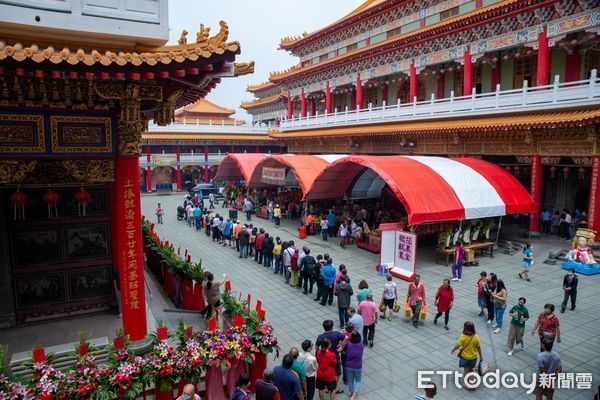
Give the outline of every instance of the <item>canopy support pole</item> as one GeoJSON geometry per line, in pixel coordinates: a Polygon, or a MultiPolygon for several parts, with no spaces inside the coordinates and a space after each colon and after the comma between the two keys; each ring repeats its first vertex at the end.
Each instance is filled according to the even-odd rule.
{"type": "Polygon", "coordinates": [[[500,216],[497,232],[495,243],[497,244],[499,239],[500,232],[502,224],[502,216],[500,216]]]}

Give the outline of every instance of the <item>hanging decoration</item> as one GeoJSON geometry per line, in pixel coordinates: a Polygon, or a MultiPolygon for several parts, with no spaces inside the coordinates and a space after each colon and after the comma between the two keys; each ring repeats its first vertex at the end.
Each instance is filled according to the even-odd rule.
{"type": "Polygon", "coordinates": [[[87,204],[90,198],[90,193],[85,190],[81,186],[80,190],[75,193],[75,197],[77,201],[78,205],[78,210],[80,218],[81,216],[85,217],[86,216],[86,212],[87,204]]]}
{"type": "Polygon", "coordinates": [[[570,171],[570,168],[567,166],[566,166],[562,169],[565,180],[567,179],[570,171]]]}
{"type": "Polygon", "coordinates": [[[44,193],[43,200],[47,204],[48,210],[48,215],[49,219],[58,218],[58,214],[57,203],[60,197],[58,193],[50,189],[44,193]]]}
{"type": "Polygon", "coordinates": [[[17,188],[17,190],[11,194],[9,200],[13,204],[14,208],[14,220],[25,220],[25,210],[24,205],[27,200],[26,194],[22,192],[17,188]]]}
{"type": "Polygon", "coordinates": [[[550,176],[551,178],[555,178],[557,169],[555,166],[551,166],[549,170],[550,170],[550,176]]]}
{"type": "Polygon", "coordinates": [[[578,171],[579,180],[584,180],[585,172],[586,171],[584,167],[580,167],[579,166],[578,171]]]}

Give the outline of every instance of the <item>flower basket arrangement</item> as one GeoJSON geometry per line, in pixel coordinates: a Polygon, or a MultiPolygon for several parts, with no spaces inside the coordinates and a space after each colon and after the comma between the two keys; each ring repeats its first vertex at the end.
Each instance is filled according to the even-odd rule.
{"type": "Polygon", "coordinates": [[[143,391],[148,382],[144,372],[146,364],[145,358],[133,354],[129,348],[129,342],[128,337],[119,332],[117,337],[113,340],[113,344],[109,349],[107,365],[110,370],[110,374],[108,380],[108,384],[112,392],[117,394],[121,397],[135,398],[143,391]]]}
{"type": "Polygon", "coordinates": [[[98,366],[92,353],[94,349],[86,340],[84,336],[80,334],[80,340],[78,344],[75,348],[75,354],[77,361],[73,367],[66,372],[66,377],[63,388],[66,398],[76,400],[80,399],[103,400],[107,400],[114,397],[107,384],[107,378],[110,373],[110,369],[105,366],[98,366]]]}
{"type": "Polygon", "coordinates": [[[151,351],[145,356],[146,360],[145,368],[149,379],[155,383],[157,389],[162,392],[166,392],[172,389],[173,385],[177,383],[180,378],[178,369],[176,368],[179,357],[179,353],[176,348],[169,343],[167,328],[163,326],[158,326],[156,334],[152,333],[153,339],[153,346],[151,351]]]}

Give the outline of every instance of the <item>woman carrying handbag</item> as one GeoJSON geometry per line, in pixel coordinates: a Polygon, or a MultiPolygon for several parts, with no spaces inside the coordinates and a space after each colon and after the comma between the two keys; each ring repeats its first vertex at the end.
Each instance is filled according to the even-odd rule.
{"type": "MultiPolygon", "coordinates": [[[[474,370],[477,364],[477,359],[479,355],[479,361],[482,362],[483,360],[480,340],[475,330],[474,323],[470,321],[465,321],[462,334],[454,347],[451,351],[452,355],[456,350],[460,349],[458,353],[459,361],[459,367],[465,368],[463,376],[465,376],[474,370]]],[[[466,379],[464,383],[467,390],[474,390],[474,388],[470,387],[468,382],[466,379]]]]}

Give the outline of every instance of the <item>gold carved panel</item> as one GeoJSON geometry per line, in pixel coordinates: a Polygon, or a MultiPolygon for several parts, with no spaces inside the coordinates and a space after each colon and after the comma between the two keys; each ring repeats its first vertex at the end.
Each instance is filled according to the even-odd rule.
{"type": "Polygon", "coordinates": [[[112,118],[107,116],[50,116],[50,123],[52,153],[101,154],[109,154],[113,152],[112,118]]]}
{"type": "Polygon", "coordinates": [[[32,114],[0,114],[0,153],[20,154],[29,153],[44,153],[46,150],[46,144],[44,124],[44,116],[32,114]]]}

